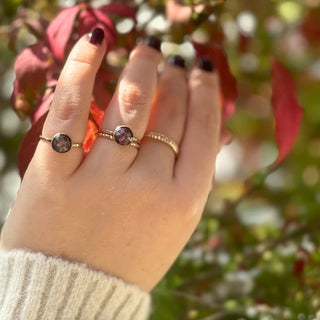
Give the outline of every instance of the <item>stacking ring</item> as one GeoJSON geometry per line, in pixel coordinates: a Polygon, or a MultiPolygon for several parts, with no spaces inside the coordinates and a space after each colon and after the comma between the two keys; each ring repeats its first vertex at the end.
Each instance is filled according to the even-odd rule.
{"type": "Polygon", "coordinates": [[[72,147],[78,148],[82,148],[82,143],[72,143],[71,139],[68,135],[59,133],[56,133],[53,138],[48,138],[41,135],[40,134],[39,139],[48,142],[50,142],[53,149],[55,151],[59,153],[64,153],[68,152],[71,148],[72,147]]]}
{"type": "Polygon", "coordinates": [[[144,138],[148,138],[156,140],[162,142],[166,144],[172,149],[176,156],[179,154],[179,148],[176,142],[173,141],[173,140],[161,133],[153,132],[149,132],[144,135],[144,138]]]}
{"type": "Polygon", "coordinates": [[[140,146],[140,141],[136,138],[134,136],[130,128],[126,126],[120,125],[122,126],[117,126],[115,130],[114,131],[110,130],[100,130],[95,134],[99,137],[107,138],[108,139],[113,140],[118,144],[123,146],[130,145],[134,147],[139,148],[140,146]]]}

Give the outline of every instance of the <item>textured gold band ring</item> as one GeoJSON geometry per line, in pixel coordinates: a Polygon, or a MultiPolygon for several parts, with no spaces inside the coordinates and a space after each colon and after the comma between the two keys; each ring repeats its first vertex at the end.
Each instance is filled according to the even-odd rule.
{"type": "Polygon", "coordinates": [[[56,133],[53,138],[48,138],[41,135],[40,134],[39,139],[44,141],[46,142],[50,142],[53,149],[54,150],[59,153],[64,153],[68,152],[71,148],[72,147],[78,148],[82,148],[82,143],[72,143],[71,139],[68,135],[59,133],[56,133]]]}
{"type": "Polygon", "coordinates": [[[113,140],[118,144],[123,146],[130,145],[136,148],[140,148],[140,141],[136,138],[134,137],[132,132],[131,129],[125,126],[118,126],[114,131],[110,130],[100,130],[95,134],[99,137],[108,138],[106,139],[113,140]]]}
{"type": "Polygon", "coordinates": [[[161,133],[153,132],[149,132],[144,135],[144,138],[148,138],[156,140],[164,143],[168,145],[172,149],[176,156],[179,154],[179,148],[176,142],[175,142],[171,139],[165,135],[161,133]]]}

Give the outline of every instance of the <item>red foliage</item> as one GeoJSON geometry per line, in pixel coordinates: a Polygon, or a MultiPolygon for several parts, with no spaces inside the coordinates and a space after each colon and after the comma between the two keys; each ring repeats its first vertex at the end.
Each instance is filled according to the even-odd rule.
{"type": "Polygon", "coordinates": [[[46,114],[53,99],[53,97],[54,93],[52,89],[47,89],[47,90],[35,108],[32,114],[30,115],[31,125],[33,125],[45,114],[46,114]]]}
{"type": "Polygon", "coordinates": [[[79,21],[79,25],[77,31],[78,35],[81,36],[89,32],[93,29],[97,27],[102,28],[104,31],[107,43],[107,49],[110,50],[114,44],[116,36],[116,30],[110,18],[103,12],[99,9],[95,9],[90,7],[88,7],[80,13],[79,21]]]}
{"type": "MultiPolygon", "coordinates": [[[[294,275],[299,276],[301,277],[307,264],[310,260],[311,254],[310,256],[310,252],[305,249],[301,247],[298,251],[297,254],[297,259],[294,264],[293,273],[294,275]]],[[[300,279],[303,280],[303,278],[300,279]]]]}
{"type": "Polygon", "coordinates": [[[293,271],[294,275],[300,275],[303,271],[305,267],[306,262],[305,261],[304,259],[300,259],[296,260],[296,261],[294,265],[294,269],[293,271]]]}
{"type": "Polygon", "coordinates": [[[40,89],[44,87],[46,83],[46,77],[48,69],[50,65],[49,53],[43,42],[39,42],[21,52],[16,59],[14,69],[16,74],[16,78],[14,84],[14,89],[12,95],[12,100],[13,106],[19,114],[24,113],[29,114],[32,103],[37,97],[39,94],[40,89]],[[22,106],[28,105],[28,108],[22,106]],[[24,101],[24,104],[21,102],[24,101]]]}
{"type": "Polygon", "coordinates": [[[50,63],[47,49],[42,42],[40,42],[24,50],[16,59],[14,68],[16,75],[16,80],[19,84],[19,87],[23,90],[31,90],[37,92],[45,83],[46,77],[46,73],[50,63]],[[32,81],[29,80],[32,79],[32,81]]]}
{"type": "Polygon", "coordinates": [[[272,65],[272,86],[273,92],[272,99],[272,103],[274,111],[275,123],[275,137],[279,152],[278,157],[273,165],[278,165],[287,155],[291,149],[296,139],[300,127],[303,114],[303,108],[298,104],[295,85],[291,75],[281,63],[274,58],[272,65]]]}
{"type": "Polygon", "coordinates": [[[195,48],[197,52],[197,57],[205,56],[209,57],[213,61],[219,75],[220,79],[222,102],[223,109],[222,118],[224,122],[233,114],[235,106],[235,101],[237,97],[238,93],[237,87],[237,83],[234,77],[231,72],[228,62],[227,57],[224,51],[221,47],[205,46],[201,44],[197,43],[193,43],[195,48]]]}
{"type": "Polygon", "coordinates": [[[115,15],[132,18],[136,23],[135,12],[129,5],[118,3],[103,6],[97,9],[81,4],[68,8],[62,10],[59,14],[50,24],[45,35],[45,43],[51,51],[55,60],[60,64],[64,62],[68,53],[67,45],[72,36],[77,21],[78,25],[76,32],[77,37],[82,36],[98,26],[104,30],[106,39],[108,44],[108,51],[112,48],[116,38],[116,30],[112,21],[109,17],[109,15],[115,15]]]}
{"type": "Polygon", "coordinates": [[[243,53],[248,51],[249,48],[252,41],[252,37],[251,37],[247,35],[243,35],[245,34],[240,33],[239,37],[238,46],[238,50],[243,53]]]}
{"type": "Polygon", "coordinates": [[[305,19],[301,26],[301,31],[311,44],[320,44],[320,21],[319,16],[320,10],[319,10],[309,14],[305,19]]]}
{"type": "Polygon", "coordinates": [[[80,5],[77,5],[72,7],[62,10],[59,14],[50,24],[46,32],[45,37],[45,43],[51,51],[54,57],[59,63],[63,63],[65,59],[65,49],[70,37],[74,27],[74,23],[77,16],[81,8],[80,5]]]}
{"type": "Polygon", "coordinates": [[[109,91],[106,89],[106,85],[112,81],[116,81],[116,79],[115,75],[111,72],[107,70],[101,69],[100,68],[96,76],[96,79],[93,91],[93,96],[94,102],[98,105],[101,110],[105,110],[111,99],[111,95],[109,91]]]}
{"type": "Polygon", "coordinates": [[[85,139],[83,143],[83,148],[85,153],[89,152],[90,149],[93,143],[96,138],[96,133],[98,130],[103,117],[104,113],[93,101],[91,104],[89,118],[87,129],[87,131],[85,139]]]}
{"type": "Polygon", "coordinates": [[[17,14],[16,18],[10,26],[9,35],[9,48],[15,50],[16,39],[19,31],[20,31],[21,27],[26,26],[31,33],[38,39],[41,40],[48,26],[49,22],[42,17],[34,18],[32,14],[30,14],[30,9],[24,8],[20,8],[17,14]]]}

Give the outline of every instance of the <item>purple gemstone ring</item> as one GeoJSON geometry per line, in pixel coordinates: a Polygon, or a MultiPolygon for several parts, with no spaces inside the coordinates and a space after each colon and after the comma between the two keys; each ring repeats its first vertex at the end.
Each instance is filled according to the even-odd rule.
{"type": "Polygon", "coordinates": [[[100,130],[95,134],[99,137],[108,138],[106,139],[113,140],[118,144],[123,146],[130,145],[134,147],[139,148],[140,146],[140,141],[136,138],[134,136],[130,128],[126,126],[122,125],[121,126],[117,126],[115,130],[114,131],[110,130],[100,130]]]}
{"type": "Polygon", "coordinates": [[[45,142],[50,142],[53,149],[55,151],[59,153],[64,153],[68,152],[71,148],[72,147],[78,148],[82,148],[82,143],[72,143],[71,139],[68,135],[59,133],[58,133],[52,138],[53,139],[42,136],[43,135],[39,136],[40,140],[47,141],[45,142]]]}

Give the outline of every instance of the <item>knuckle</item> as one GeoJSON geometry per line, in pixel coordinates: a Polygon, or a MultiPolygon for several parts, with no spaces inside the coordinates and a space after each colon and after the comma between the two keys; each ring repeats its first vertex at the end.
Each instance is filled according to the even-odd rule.
{"type": "Polygon", "coordinates": [[[61,120],[67,120],[76,118],[80,116],[81,112],[80,106],[81,100],[81,96],[78,89],[74,87],[66,87],[60,95],[54,99],[54,102],[52,106],[52,110],[57,118],[61,120]]]}
{"type": "Polygon", "coordinates": [[[190,111],[190,116],[192,119],[192,121],[196,122],[200,128],[201,126],[202,130],[205,130],[211,132],[212,132],[217,128],[219,127],[220,119],[219,121],[219,116],[214,112],[210,106],[193,106],[190,111]]]}
{"type": "Polygon", "coordinates": [[[76,54],[71,57],[71,63],[78,65],[78,64],[82,65],[86,65],[91,66],[93,65],[93,60],[88,57],[87,57],[80,55],[76,54]]]}
{"type": "Polygon", "coordinates": [[[184,121],[185,117],[186,109],[186,104],[183,100],[176,96],[168,95],[170,94],[162,94],[158,97],[157,102],[162,110],[161,112],[164,114],[164,118],[170,120],[174,119],[175,122],[184,121]]]}
{"type": "Polygon", "coordinates": [[[186,112],[187,100],[187,92],[186,87],[181,86],[177,87],[177,81],[173,82],[169,81],[164,83],[161,87],[157,96],[156,102],[161,108],[165,118],[169,119],[173,119],[176,121],[184,121],[186,112]]]}
{"type": "Polygon", "coordinates": [[[147,93],[141,88],[140,89],[139,85],[130,83],[130,84],[123,82],[120,84],[119,91],[119,102],[120,106],[124,109],[126,113],[131,114],[135,114],[138,112],[145,110],[151,102],[151,100],[147,93]]]}
{"type": "Polygon", "coordinates": [[[200,220],[203,209],[203,207],[199,205],[199,199],[194,199],[194,197],[190,196],[186,202],[186,198],[181,199],[177,205],[179,209],[180,215],[182,215],[186,223],[188,221],[192,223],[197,222],[200,220]]]}
{"type": "Polygon", "coordinates": [[[199,199],[198,199],[194,201],[189,203],[189,205],[188,210],[185,211],[186,215],[191,219],[201,220],[199,219],[201,218],[204,208],[204,206],[202,205],[200,205],[199,199]]]}

